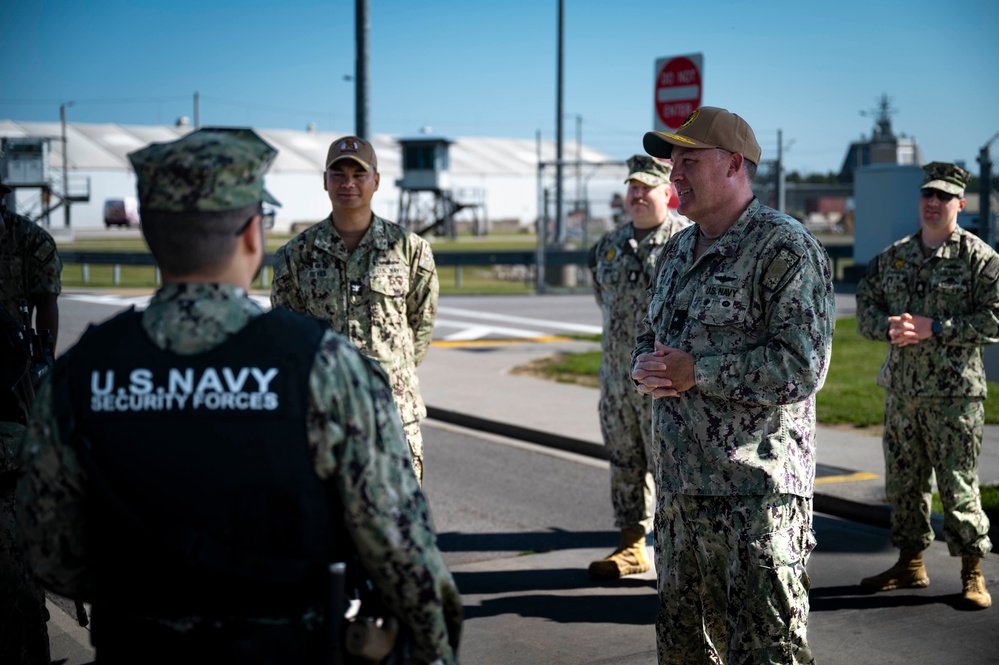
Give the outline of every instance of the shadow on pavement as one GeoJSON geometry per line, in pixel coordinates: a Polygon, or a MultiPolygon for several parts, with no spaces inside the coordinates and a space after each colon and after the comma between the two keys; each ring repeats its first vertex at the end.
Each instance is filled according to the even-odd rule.
{"type": "Polygon", "coordinates": [[[565,568],[561,569],[542,569],[478,572],[459,571],[452,574],[463,595],[496,594],[524,591],[581,590],[596,588],[601,589],[656,589],[655,581],[639,577],[629,577],[618,580],[592,580],[584,568],[565,568]]]}
{"type": "MultiPolygon", "coordinates": [[[[491,533],[472,533],[446,532],[438,535],[438,544],[442,552],[513,552],[536,553],[554,550],[592,548],[608,548],[612,551],[619,543],[619,531],[600,531],[572,532],[553,528],[549,532],[491,533]]],[[[647,541],[651,544],[651,536],[647,541]]]]}
{"type": "Polygon", "coordinates": [[[654,594],[638,595],[631,594],[611,595],[603,593],[594,596],[580,595],[564,596],[535,594],[510,597],[487,598],[477,605],[465,606],[465,620],[494,616],[507,615],[543,619],[563,624],[611,624],[645,626],[654,625],[658,608],[657,598],[654,594]]]}
{"type": "Polygon", "coordinates": [[[810,612],[896,608],[903,608],[939,604],[959,609],[960,596],[955,594],[920,595],[899,591],[879,593],[868,593],[856,585],[833,586],[835,587],[812,588],[809,595],[810,601],[810,612]]]}

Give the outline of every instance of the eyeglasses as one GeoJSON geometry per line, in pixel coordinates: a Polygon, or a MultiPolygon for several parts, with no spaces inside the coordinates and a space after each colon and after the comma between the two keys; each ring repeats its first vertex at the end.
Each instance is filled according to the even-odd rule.
{"type": "Polygon", "coordinates": [[[234,234],[237,237],[243,234],[249,226],[252,221],[254,216],[258,215],[261,217],[261,225],[264,230],[271,230],[274,225],[276,214],[274,210],[265,211],[262,203],[257,212],[252,216],[243,224],[239,228],[234,234]]]}
{"type": "Polygon", "coordinates": [[[939,202],[947,203],[959,196],[934,189],[921,189],[921,197],[926,200],[930,200],[935,196],[939,202]]]}

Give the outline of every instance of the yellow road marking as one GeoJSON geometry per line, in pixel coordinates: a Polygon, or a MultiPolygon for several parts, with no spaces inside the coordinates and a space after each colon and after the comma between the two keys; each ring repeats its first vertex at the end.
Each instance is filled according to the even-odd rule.
{"type": "Polygon", "coordinates": [[[446,348],[481,347],[508,345],[524,343],[546,343],[572,341],[571,338],[560,336],[542,336],[538,337],[510,339],[476,340],[435,340],[431,342],[431,346],[446,348]]]}
{"type": "Polygon", "coordinates": [[[876,474],[865,472],[857,472],[850,474],[839,475],[833,476],[827,476],[816,478],[815,485],[826,484],[872,480],[880,477],[876,474]]]}

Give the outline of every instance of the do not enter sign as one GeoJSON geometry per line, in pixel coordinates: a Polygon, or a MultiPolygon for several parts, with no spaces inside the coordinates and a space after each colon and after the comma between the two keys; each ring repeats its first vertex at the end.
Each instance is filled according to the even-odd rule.
{"type": "Polygon", "coordinates": [[[703,53],[684,56],[677,56],[657,59],[655,67],[656,73],[654,95],[654,123],[656,131],[677,130],[689,114],[701,105],[702,89],[703,53]]]}

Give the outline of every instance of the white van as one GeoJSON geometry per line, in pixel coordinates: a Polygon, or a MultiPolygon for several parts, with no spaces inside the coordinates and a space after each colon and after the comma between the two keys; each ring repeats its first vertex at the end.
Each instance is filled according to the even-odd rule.
{"type": "Polygon", "coordinates": [[[104,206],[104,222],[107,228],[114,226],[122,226],[127,227],[139,225],[138,203],[135,197],[126,197],[121,199],[106,199],[104,206]]]}

